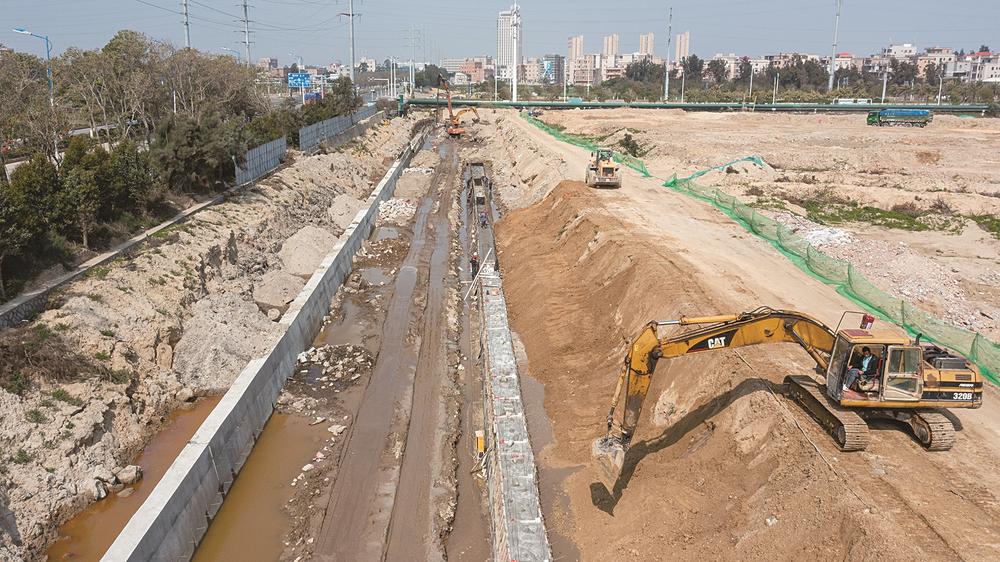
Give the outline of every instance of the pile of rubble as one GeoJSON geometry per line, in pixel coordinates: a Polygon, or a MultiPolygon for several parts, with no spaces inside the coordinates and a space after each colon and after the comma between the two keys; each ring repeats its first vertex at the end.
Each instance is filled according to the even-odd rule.
{"type": "Polygon", "coordinates": [[[309,366],[316,366],[322,368],[322,374],[314,379],[319,383],[319,388],[331,388],[338,382],[353,382],[359,379],[363,373],[369,372],[375,363],[371,353],[365,347],[348,344],[343,345],[326,345],[318,347],[313,347],[299,354],[296,364],[302,374],[309,366]]]}
{"type": "Polygon", "coordinates": [[[415,215],[417,206],[415,201],[409,199],[397,198],[392,198],[381,203],[379,209],[379,221],[396,225],[401,226],[407,225],[415,215]]]}
{"type": "MultiPolygon", "coordinates": [[[[986,330],[997,324],[994,315],[971,304],[958,272],[920,254],[904,241],[895,242],[859,237],[841,229],[823,226],[788,212],[772,213],[774,219],[827,255],[849,262],[855,270],[888,294],[907,301],[958,327],[973,330],[986,330]]],[[[1000,275],[994,274],[993,279],[1000,280],[1000,275]]]]}

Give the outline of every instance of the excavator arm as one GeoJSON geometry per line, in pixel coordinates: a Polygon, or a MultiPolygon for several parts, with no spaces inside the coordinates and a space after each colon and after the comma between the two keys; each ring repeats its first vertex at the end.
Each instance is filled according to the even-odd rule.
{"type": "Polygon", "coordinates": [[[607,419],[607,435],[594,443],[594,455],[608,482],[615,482],[624,462],[624,457],[638,424],[640,414],[658,361],[697,353],[764,344],[785,342],[798,344],[815,360],[820,370],[826,371],[835,340],[835,333],[821,322],[799,312],[762,307],[752,311],[734,315],[682,318],[678,320],[649,322],[628,348],[607,419]],[[673,335],[660,334],[660,328],[673,325],[700,327],[673,335]],[[625,397],[617,433],[615,429],[615,415],[623,392],[625,397]]]}
{"type": "Polygon", "coordinates": [[[477,110],[473,107],[467,107],[456,112],[452,118],[452,124],[457,126],[460,121],[461,116],[466,113],[472,112],[475,116],[475,121],[478,122],[480,117],[477,110]]]}

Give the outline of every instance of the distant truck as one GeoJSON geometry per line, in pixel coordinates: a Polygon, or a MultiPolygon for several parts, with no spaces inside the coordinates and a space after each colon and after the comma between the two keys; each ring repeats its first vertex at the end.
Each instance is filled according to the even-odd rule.
{"type": "Polygon", "coordinates": [[[920,109],[883,109],[879,111],[872,111],[868,113],[867,124],[877,126],[911,126],[924,127],[932,121],[933,115],[930,110],[920,109]]]}

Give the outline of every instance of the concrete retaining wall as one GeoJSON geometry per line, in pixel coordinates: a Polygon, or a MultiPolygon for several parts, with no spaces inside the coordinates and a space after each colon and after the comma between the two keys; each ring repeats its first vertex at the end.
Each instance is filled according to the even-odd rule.
{"type": "Polygon", "coordinates": [[[310,345],[329,309],[330,301],[351,270],[354,255],[371,233],[378,214],[380,202],[392,197],[397,180],[413,155],[420,147],[429,130],[425,128],[417,135],[390,168],[367,201],[367,207],[359,213],[281,319],[286,332],[265,356],[251,361],[179,455],[139,510],[132,518],[102,559],[106,561],[186,560],[191,557],[243,465],[263,427],[272,412],[282,386],[293,369],[297,355],[310,345]]]}
{"type": "Polygon", "coordinates": [[[530,562],[551,560],[551,553],[540,505],[535,463],[528,432],[518,373],[501,280],[488,259],[480,273],[485,361],[484,407],[487,423],[489,456],[486,465],[493,543],[493,560],[530,562]]]}

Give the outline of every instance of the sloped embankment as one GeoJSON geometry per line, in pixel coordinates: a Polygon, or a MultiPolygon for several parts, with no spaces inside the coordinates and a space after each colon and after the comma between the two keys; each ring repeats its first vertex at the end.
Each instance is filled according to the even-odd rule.
{"type": "Polygon", "coordinates": [[[602,194],[577,182],[562,182],[542,202],[511,213],[497,227],[511,323],[525,345],[531,374],[545,384],[545,412],[551,421],[556,441],[539,455],[544,485],[546,470],[569,474],[541,494],[549,529],[574,544],[582,559],[661,559],[666,551],[678,559],[704,558],[706,551],[727,559],[789,559],[797,557],[911,559],[918,554],[895,530],[895,521],[853,492],[845,473],[827,463],[838,453],[802,411],[780,395],[780,382],[789,371],[809,372],[809,358],[793,347],[779,346],[724,352],[660,363],[633,445],[633,460],[612,498],[598,482],[589,455],[591,441],[604,432],[604,419],[626,343],[649,320],[736,310],[746,304],[729,302],[710,286],[691,277],[695,270],[684,255],[645,234],[635,234],[603,206],[602,194]]]}

